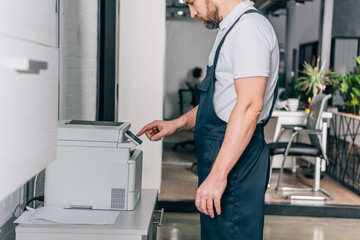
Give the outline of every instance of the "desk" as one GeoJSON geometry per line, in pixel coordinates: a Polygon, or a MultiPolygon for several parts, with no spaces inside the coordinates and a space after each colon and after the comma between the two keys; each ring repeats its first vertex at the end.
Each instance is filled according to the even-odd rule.
{"type": "MultiPolygon", "coordinates": [[[[267,138],[268,142],[272,142],[276,139],[280,132],[282,125],[302,125],[306,124],[307,117],[307,113],[304,111],[295,111],[297,112],[286,111],[274,110],[271,121],[276,120],[275,126],[275,130],[273,130],[274,134],[272,140],[268,139],[267,138]]],[[[327,136],[327,126],[328,126],[326,121],[322,121],[322,137],[323,139],[322,144],[326,152],[327,136]]],[[[280,168],[281,166],[282,156],[277,155],[273,157],[272,168],[280,168]]],[[[296,170],[296,164],[295,162],[296,158],[292,158],[292,160],[288,159],[285,167],[292,168],[294,173],[296,170]]],[[[332,119],[332,113],[330,112],[322,112],[322,119],[332,119]]],[[[279,141],[285,141],[289,140],[291,134],[284,132],[279,141]]],[[[265,131],[268,133],[274,128],[274,122],[270,122],[269,126],[266,127],[265,131]]],[[[325,163],[322,163],[321,169],[325,172],[325,163]]],[[[314,159],[309,162],[315,163],[314,159]]]]}
{"type": "Polygon", "coordinates": [[[16,240],[48,240],[50,239],[57,240],[63,239],[70,240],[142,240],[146,239],[151,240],[156,240],[156,227],[153,223],[153,213],[157,199],[157,190],[143,189],[141,197],[135,210],[131,211],[120,211],[119,215],[114,225],[37,225],[19,224],[16,228],[16,240]],[[153,225],[155,226],[153,230],[153,225]]]}

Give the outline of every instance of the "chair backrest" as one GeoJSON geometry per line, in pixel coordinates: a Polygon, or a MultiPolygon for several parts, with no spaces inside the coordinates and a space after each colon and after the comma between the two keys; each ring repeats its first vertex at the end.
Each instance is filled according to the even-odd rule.
{"type": "Polygon", "coordinates": [[[192,101],[191,103],[194,107],[198,105],[200,100],[200,92],[197,88],[193,88],[189,82],[186,82],[187,87],[190,89],[192,96],[192,101]]]}
{"type": "MultiPolygon", "coordinates": [[[[310,111],[308,115],[306,125],[306,129],[317,130],[321,130],[321,128],[322,114],[327,107],[327,102],[332,96],[331,94],[327,95],[320,93],[313,97],[312,101],[311,102],[310,111]]],[[[309,135],[310,140],[312,145],[317,146],[315,147],[320,147],[321,142],[320,140],[320,136],[316,135],[309,135]]]]}

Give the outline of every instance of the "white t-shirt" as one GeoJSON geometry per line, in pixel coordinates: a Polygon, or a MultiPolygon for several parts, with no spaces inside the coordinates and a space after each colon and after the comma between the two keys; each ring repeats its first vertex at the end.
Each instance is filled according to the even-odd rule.
{"type": "MultiPolygon", "coordinates": [[[[238,78],[261,76],[268,78],[264,99],[264,106],[259,116],[258,123],[267,118],[271,108],[278,76],[279,60],[279,50],[277,38],[273,28],[268,20],[260,14],[256,13],[249,13],[242,16],[231,31],[227,36],[221,49],[216,69],[216,77],[214,99],[214,108],[219,118],[227,122],[234,107],[237,99],[237,94],[235,89],[234,80],[238,78]]],[[[241,14],[250,9],[255,9],[252,5],[250,1],[246,0],[237,5],[220,23],[220,28],[211,53],[209,57],[209,66],[213,65],[216,50],[219,43],[227,31],[241,14]]]]}

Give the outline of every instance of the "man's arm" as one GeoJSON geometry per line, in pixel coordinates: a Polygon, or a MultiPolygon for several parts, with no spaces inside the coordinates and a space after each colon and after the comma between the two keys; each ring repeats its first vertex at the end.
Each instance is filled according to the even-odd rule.
{"type": "Polygon", "coordinates": [[[214,209],[214,206],[218,215],[221,213],[220,201],[227,184],[227,178],[230,171],[234,166],[244,151],[251,139],[257,124],[258,118],[262,109],[267,80],[267,77],[250,77],[248,78],[243,78],[235,79],[235,85],[237,96],[237,101],[229,119],[223,143],[218,154],[211,171],[208,176],[198,189],[196,195],[195,204],[199,211],[214,218],[214,209]]]}
{"type": "Polygon", "coordinates": [[[152,141],[156,141],[160,140],[163,136],[166,136],[171,135],[178,131],[192,129],[195,125],[196,117],[198,106],[197,106],[191,110],[180,117],[176,119],[169,121],[164,121],[156,120],[151,123],[148,124],[141,129],[139,133],[137,133],[137,136],[140,136],[145,133],[148,138],[152,141]]]}

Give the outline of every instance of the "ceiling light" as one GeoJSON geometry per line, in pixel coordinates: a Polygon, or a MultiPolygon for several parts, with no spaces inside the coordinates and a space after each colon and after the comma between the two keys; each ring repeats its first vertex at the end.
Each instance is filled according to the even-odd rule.
{"type": "Polygon", "coordinates": [[[179,0],[177,1],[181,4],[184,4],[184,1],[183,0],[179,0]]]}
{"type": "Polygon", "coordinates": [[[183,11],[177,11],[177,14],[181,16],[185,14],[184,13],[183,11]]]}

